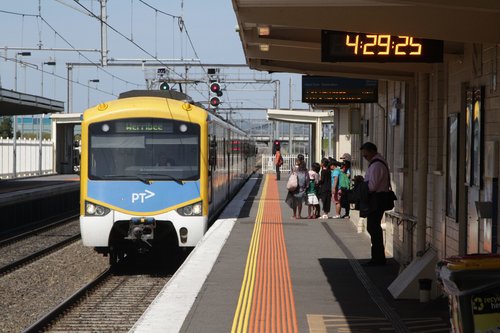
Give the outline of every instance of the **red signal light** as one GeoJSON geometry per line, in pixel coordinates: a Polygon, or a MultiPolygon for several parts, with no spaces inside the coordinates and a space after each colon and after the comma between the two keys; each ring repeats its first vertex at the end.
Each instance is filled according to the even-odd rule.
{"type": "Polygon", "coordinates": [[[211,92],[216,93],[222,92],[221,91],[221,87],[219,83],[217,82],[213,82],[212,84],[211,82],[210,88],[211,92]]]}
{"type": "Polygon", "coordinates": [[[217,107],[220,103],[220,99],[217,97],[212,97],[210,100],[210,105],[213,107],[217,107]]]}

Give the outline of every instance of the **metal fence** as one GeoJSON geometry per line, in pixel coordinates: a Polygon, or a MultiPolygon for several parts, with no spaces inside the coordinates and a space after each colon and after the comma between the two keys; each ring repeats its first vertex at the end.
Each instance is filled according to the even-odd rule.
{"type": "MultiPolygon", "coordinates": [[[[14,165],[14,144],[12,139],[6,139],[0,138],[0,179],[4,179],[50,174],[54,173],[53,141],[49,140],[43,140],[41,144],[39,140],[23,139],[16,139],[16,160],[14,165]],[[40,155],[43,160],[40,167],[40,155]]],[[[275,173],[274,156],[270,154],[262,154],[262,173],[275,173]]],[[[290,172],[295,163],[296,155],[283,155],[283,164],[281,167],[281,172],[290,172]]],[[[305,159],[306,165],[309,165],[308,160],[308,155],[305,155],[305,159]]]]}
{"type": "MultiPolygon", "coordinates": [[[[276,171],[275,165],[274,162],[274,156],[269,154],[262,154],[262,172],[263,174],[270,173],[275,173],[276,171]]],[[[283,164],[280,169],[281,172],[290,172],[292,168],[295,164],[296,155],[282,155],[283,159],[283,164]]],[[[308,155],[305,155],[305,161],[306,165],[310,165],[308,163],[308,155]]]]}
{"type": "Polygon", "coordinates": [[[44,140],[40,141],[35,139],[17,139],[15,145],[12,139],[4,138],[0,138],[0,179],[32,176],[48,174],[54,173],[53,162],[53,142],[50,140],[44,140]]]}

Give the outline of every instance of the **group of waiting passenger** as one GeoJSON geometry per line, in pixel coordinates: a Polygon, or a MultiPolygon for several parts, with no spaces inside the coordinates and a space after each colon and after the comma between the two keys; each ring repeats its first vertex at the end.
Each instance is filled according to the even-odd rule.
{"type": "MultiPolygon", "coordinates": [[[[351,155],[346,153],[341,156],[339,161],[333,158],[323,158],[320,163],[314,162],[308,171],[303,154],[298,154],[290,177],[296,177],[296,179],[292,179],[294,187],[288,193],[286,200],[287,204],[293,209],[293,219],[302,219],[302,207],[305,203],[308,207],[308,213],[307,218],[312,219],[328,219],[331,207],[331,202],[334,202],[335,215],[332,218],[349,218],[350,204],[343,195],[351,188],[351,155]]],[[[280,159],[282,158],[278,150],[275,156],[275,162],[277,169],[277,174],[279,174],[280,159]]]]}
{"type": "MultiPolygon", "coordinates": [[[[288,192],[286,201],[293,211],[293,218],[298,219],[302,218],[301,214],[303,202],[308,205],[308,218],[317,218],[328,219],[332,200],[335,205],[335,214],[332,218],[340,218],[349,217],[350,202],[356,202],[360,217],[367,217],[367,230],[371,238],[371,260],[362,265],[377,266],[386,264],[385,252],[381,222],[384,212],[393,208],[396,197],[391,188],[390,174],[387,162],[378,151],[376,145],[370,142],[365,142],[360,148],[361,156],[369,163],[364,177],[360,175],[353,177],[355,185],[351,194],[350,189],[351,181],[351,155],[347,153],[343,154],[339,161],[332,158],[323,158],[320,163],[313,163],[311,170],[307,169],[303,154],[298,155],[287,185],[288,192]],[[291,191],[289,185],[291,179],[295,186],[291,191]],[[320,202],[322,206],[322,214],[320,214],[320,202]],[[341,209],[345,210],[341,216],[341,209]],[[347,197],[346,193],[350,193],[347,197]]],[[[279,181],[279,168],[282,163],[281,155],[277,151],[275,161],[277,173],[279,181]]]]}

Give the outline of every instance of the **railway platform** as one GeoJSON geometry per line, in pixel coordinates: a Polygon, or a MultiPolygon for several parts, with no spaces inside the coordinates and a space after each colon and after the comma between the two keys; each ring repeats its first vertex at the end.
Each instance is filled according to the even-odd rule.
{"type": "Polygon", "coordinates": [[[57,174],[44,176],[0,180],[0,213],[4,218],[0,232],[0,239],[5,239],[19,234],[35,226],[42,226],[50,222],[53,218],[67,215],[78,211],[79,207],[79,191],[80,187],[79,176],[74,174],[57,174]]]}
{"type": "MultiPolygon", "coordinates": [[[[275,175],[254,175],[233,200],[178,271],[135,325],[130,332],[389,332],[449,332],[448,302],[444,297],[424,303],[414,300],[395,300],[386,289],[398,275],[400,267],[391,257],[385,266],[362,266],[370,257],[370,239],[366,233],[359,233],[350,219],[292,219],[291,209],[285,204],[286,180],[276,181],[275,175]]],[[[305,205],[302,215],[306,215],[307,209],[305,205]]]]}
{"type": "Polygon", "coordinates": [[[51,195],[79,190],[79,176],[75,174],[57,174],[53,175],[49,175],[36,177],[32,177],[9,179],[0,180],[0,207],[45,197],[51,195]]]}

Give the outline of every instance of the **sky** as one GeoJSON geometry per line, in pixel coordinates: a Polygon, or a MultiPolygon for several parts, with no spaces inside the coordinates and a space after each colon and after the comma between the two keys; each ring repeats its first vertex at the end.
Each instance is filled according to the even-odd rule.
{"type": "MultiPolygon", "coordinates": [[[[3,89],[10,89],[63,101],[67,104],[68,88],[68,65],[73,63],[71,112],[81,112],[89,106],[117,98],[119,93],[134,89],[146,89],[146,79],[156,83],[158,68],[167,68],[168,78],[179,79],[187,77],[183,67],[171,67],[171,63],[220,64],[246,64],[240,39],[236,29],[237,23],[231,0],[107,0],[108,30],[108,58],[111,63],[117,63],[119,59],[140,64],[143,59],[148,63],[159,63],[153,67],[103,67],[83,65],[100,62],[100,53],[94,51],[101,49],[100,21],[90,14],[100,15],[100,3],[96,0],[17,0],[19,1],[0,1],[0,83],[3,89]],[[21,52],[31,52],[30,56],[17,55],[21,52]]],[[[265,118],[265,111],[247,110],[258,108],[273,108],[274,84],[254,84],[229,83],[221,85],[225,88],[222,107],[234,107],[234,118],[265,118]]],[[[291,106],[295,108],[307,108],[300,101],[300,76],[252,71],[244,68],[221,68],[221,77],[226,81],[280,80],[281,108],[290,108],[289,86],[292,86],[291,106]]],[[[187,79],[199,80],[199,84],[183,87],[195,101],[208,101],[209,92],[205,67],[190,67],[187,79]]]]}

